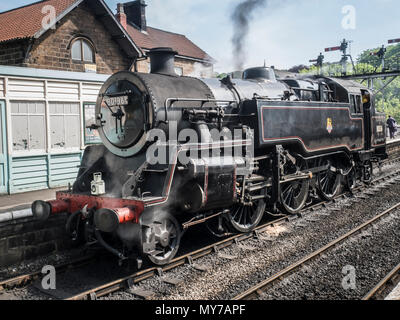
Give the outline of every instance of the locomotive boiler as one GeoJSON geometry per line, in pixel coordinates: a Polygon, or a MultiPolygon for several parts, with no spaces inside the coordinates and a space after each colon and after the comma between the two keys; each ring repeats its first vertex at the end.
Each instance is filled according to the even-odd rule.
{"type": "Polygon", "coordinates": [[[100,91],[96,107],[96,124],[91,128],[98,131],[103,143],[86,148],[76,182],[70,190],[57,193],[57,199],[49,202],[37,201],[32,204],[32,210],[37,219],[46,220],[50,215],[67,212],[69,216],[66,227],[74,240],[104,247],[122,260],[134,257],[147,257],[153,264],[162,265],[167,263],[177,254],[183,233],[192,226],[206,222],[214,234],[225,234],[229,232],[250,232],[259,224],[265,213],[281,211],[288,214],[295,214],[302,210],[312,196],[331,201],[344,187],[352,189],[358,181],[371,182],[374,163],[386,158],[385,115],[376,111],[373,92],[355,82],[319,76],[307,76],[277,80],[273,69],[264,67],[245,70],[242,79],[205,79],[177,76],[174,71],[174,52],[167,47],[150,50],[151,73],[120,72],[109,78],[100,91]]]}

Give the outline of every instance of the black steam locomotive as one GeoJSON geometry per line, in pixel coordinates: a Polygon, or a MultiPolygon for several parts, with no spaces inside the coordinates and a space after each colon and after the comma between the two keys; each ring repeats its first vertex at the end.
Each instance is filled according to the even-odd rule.
{"type": "Polygon", "coordinates": [[[89,146],[85,151],[77,180],[70,191],[57,193],[57,200],[48,202],[37,201],[31,206],[35,216],[43,220],[54,214],[68,212],[67,230],[75,240],[82,240],[88,244],[99,244],[123,260],[135,256],[144,256],[157,265],[166,264],[177,254],[183,231],[196,224],[208,223],[213,233],[250,232],[259,224],[265,212],[282,211],[289,214],[297,214],[307,204],[311,196],[331,201],[344,187],[353,188],[358,181],[368,182],[372,179],[373,163],[386,158],[386,132],[385,115],[376,111],[372,92],[355,82],[318,76],[309,76],[277,80],[273,69],[264,67],[245,70],[242,79],[203,79],[177,76],[174,71],[174,52],[167,47],[151,50],[151,74],[120,72],[109,78],[102,88],[97,101],[95,129],[99,132],[104,145],[89,146]]]}

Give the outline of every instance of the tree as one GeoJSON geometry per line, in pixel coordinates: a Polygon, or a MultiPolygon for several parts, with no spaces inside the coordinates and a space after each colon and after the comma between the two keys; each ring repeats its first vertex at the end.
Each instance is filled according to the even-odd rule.
{"type": "MultiPolygon", "coordinates": [[[[375,103],[378,110],[383,111],[389,116],[390,115],[400,122],[400,78],[397,78],[389,85],[375,96],[375,103]]],[[[382,48],[378,47],[379,48],[369,49],[361,53],[356,62],[354,73],[370,73],[382,71],[381,60],[377,55],[371,55],[371,53],[377,52],[382,48]]],[[[400,44],[389,46],[388,45],[385,57],[385,70],[400,70],[400,44]]],[[[340,76],[342,72],[342,66],[338,63],[324,63],[322,69],[323,74],[327,76],[340,76]]],[[[299,70],[299,73],[306,74],[318,74],[319,70],[317,66],[314,65],[305,67],[299,70]]],[[[384,81],[375,81],[374,86],[375,92],[380,91],[384,84],[384,81]]],[[[352,70],[352,66],[349,62],[348,70],[352,70]]],[[[294,66],[293,70],[298,69],[299,66],[294,66]]]]}
{"type": "MultiPolygon", "coordinates": [[[[393,70],[400,70],[400,44],[388,46],[385,56],[385,68],[393,70]]],[[[381,59],[375,55],[370,54],[377,52],[382,48],[377,47],[379,48],[369,49],[361,53],[357,60],[358,64],[361,63],[365,63],[371,65],[376,69],[381,66],[381,59]]]]}

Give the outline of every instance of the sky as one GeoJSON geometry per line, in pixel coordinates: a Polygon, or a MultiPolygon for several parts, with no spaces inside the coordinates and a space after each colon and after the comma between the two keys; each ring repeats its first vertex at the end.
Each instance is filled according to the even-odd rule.
{"type": "MultiPolygon", "coordinates": [[[[378,47],[384,44],[390,39],[400,38],[400,1],[395,0],[267,0],[267,6],[258,9],[253,13],[250,28],[250,33],[246,43],[246,67],[263,65],[265,60],[267,65],[272,65],[279,69],[287,69],[298,64],[309,64],[309,59],[314,59],[327,47],[338,46],[344,38],[351,40],[351,53],[355,59],[363,50],[378,47]]],[[[234,63],[231,40],[233,33],[231,17],[234,7],[245,0],[146,0],[147,5],[146,12],[148,25],[154,27],[186,35],[190,39],[216,60],[215,70],[219,72],[228,72],[233,70],[234,63]]],[[[0,12],[33,2],[33,0],[0,0],[0,12]]],[[[326,61],[334,62],[340,60],[340,52],[324,53],[326,61]]],[[[106,0],[109,7],[115,11],[119,0],[106,0]]]]}

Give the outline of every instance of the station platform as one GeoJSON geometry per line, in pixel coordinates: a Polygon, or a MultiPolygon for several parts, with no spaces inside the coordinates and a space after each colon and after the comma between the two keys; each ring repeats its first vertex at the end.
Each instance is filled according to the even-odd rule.
{"type": "Polygon", "coordinates": [[[387,300],[393,300],[400,301],[400,284],[384,299],[387,300]]]}
{"type": "Polygon", "coordinates": [[[393,144],[400,143],[400,136],[397,136],[393,139],[387,138],[387,145],[393,144]]]}
{"type": "Polygon", "coordinates": [[[65,228],[66,215],[63,214],[52,217],[44,222],[36,220],[33,216],[31,208],[32,203],[36,200],[54,200],[56,196],[56,192],[68,188],[52,189],[17,194],[0,196],[0,267],[7,267],[19,264],[25,261],[69,249],[69,243],[65,228]]]}
{"type": "Polygon", "coordinates": [[[0,196],[0,214],[15,210],[21,210],[26,209],[31,207],[32,202],[39,199],[47,201],[55,199],[56,192],[67,188],[60,188],[58,189],[51,189],[36,191],[25,193],[9,195],[0,196]]]}
{"type": "Polygon", "coordinates": [[[66,188],[60,188],[58,189],[51,189],[36,191],[29,192],[10,195],[0,196],[0,213],[16,207],[31,206],[32,202],[39,199],[47,201],[50,200],[54,200],[56,196],[56,192],[66,188]]]}

